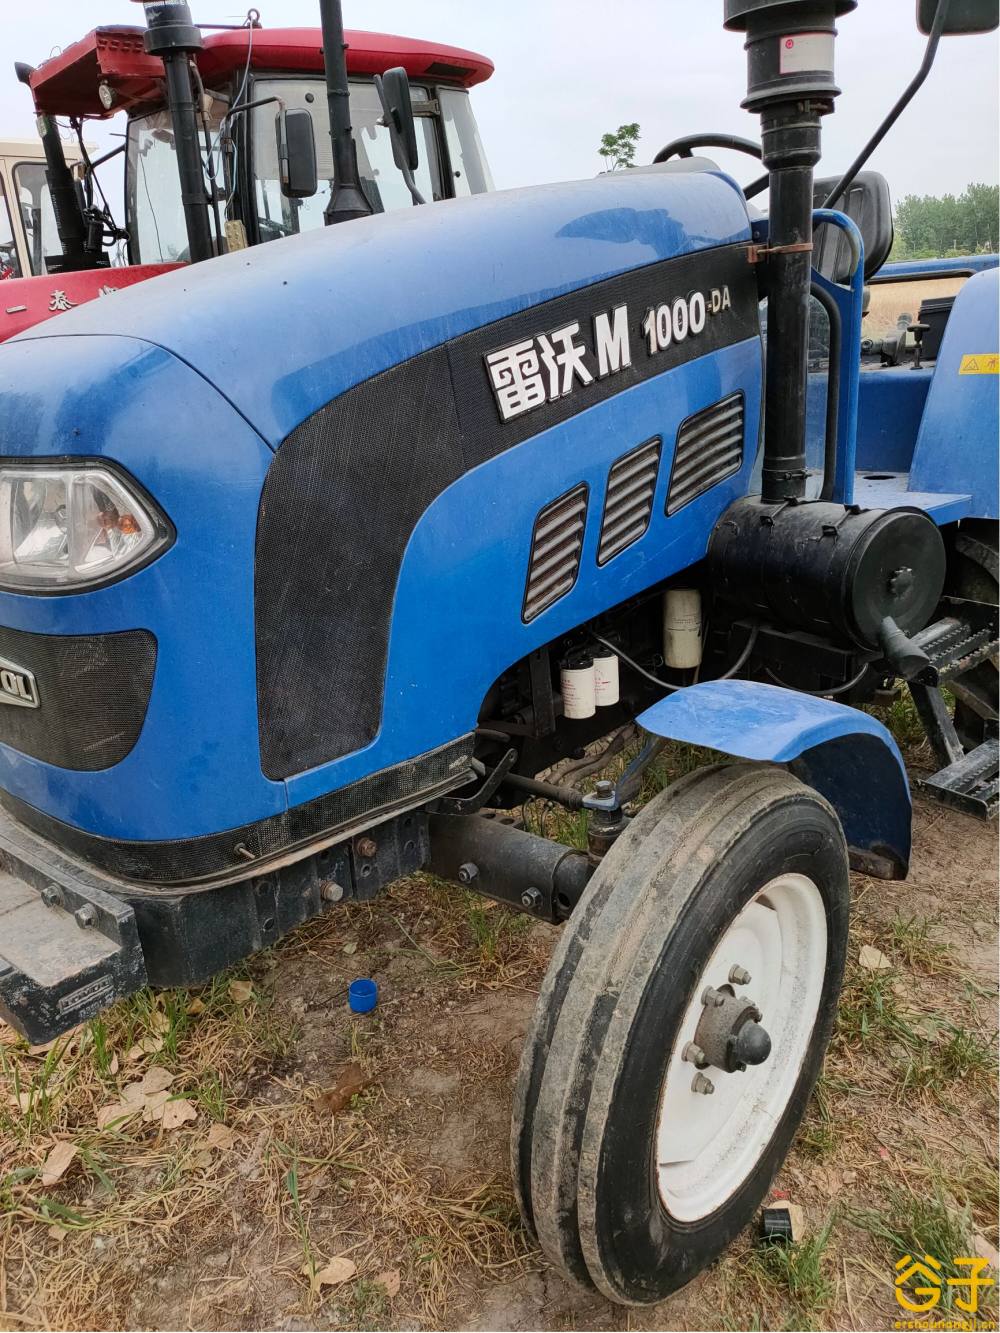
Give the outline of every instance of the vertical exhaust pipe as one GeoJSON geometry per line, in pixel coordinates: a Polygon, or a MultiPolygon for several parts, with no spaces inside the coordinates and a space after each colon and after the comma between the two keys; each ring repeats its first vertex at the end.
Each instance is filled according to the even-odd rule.
{"type": "MultiPolygon", "coordinates": [[[[49,272],[70,271],[92,267],[92,262],[87,253],[88,230],[76,185],[66,161],[65,153],[55,118],[46,113],[36,110],[36,126],[43,148],[46,164],[45,171],[62,257],[44,256],[49,272]]],[[[35,69],[28,64],[15,63],[15,74],[19,81],[30,89],[30,79],[35,69]]]]}
{"type": "Polygon", "coordinates": [[[766,252],[768,304],[762,502],[777,502],[804,497],[806,477],[805,430],[814,169],[821,152],[820,117],[833,111],[833,101],[840,91],[834,80],[835,18],[856,8],[857,0],[725,0],[725,27],[745,33],[748,69],[748,93],[741,106],[760,115],[763,161],[769,173],[769,235],[766,252]]]}
{"type": "Polygon", "coordinates": [[[168,104],[172,120],[183,207],[191,262],[212,258],[214,253],[194,94],[189,63],[191,56],[203,46],[200,30],[194,25],[187,0],[143,0],[147,29],[144,39],[145,51],[162,59],[165,69],[168,104]]]}
{"type": "Polygon", "coordinates": [[[352,133],[345,43],[341,0],[320,0],[324,60],[334,172],[334,179],[330,197],[324,212],[324,222],[328,225],[371,215],[373,210],[360,185],[356,147],[352,133]]]}

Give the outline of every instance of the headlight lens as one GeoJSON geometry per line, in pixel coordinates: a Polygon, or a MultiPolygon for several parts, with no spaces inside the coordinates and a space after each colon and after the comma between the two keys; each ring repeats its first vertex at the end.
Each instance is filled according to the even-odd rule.
{"type": "Polygon", "coordinates": [[[104,466],[50,467],[0,466],[0,586],[15,590],[69,590],[105,582],[148,560],[169,541],[170,527],[151,501],[139,497],[126,481],[104,466]]]}

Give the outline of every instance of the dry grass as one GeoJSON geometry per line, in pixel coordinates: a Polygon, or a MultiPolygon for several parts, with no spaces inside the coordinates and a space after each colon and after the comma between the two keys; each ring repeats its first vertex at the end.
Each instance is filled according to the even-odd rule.
{"type": "Polygon", "coordinates": [[[282,967],[345,963],[344,937],[385,936],[396,923],[401,961],[416,968],[433,991],[475,995],[516,983],[534,963],[521,918],[458,897],[453,903],[433,884],[398,885],[380,904],[347,909],[337,924],[318,923],[300,932],[272,957],[255,960],[251,986],[246,973],[226,975],[199,992],[143,993],[46,1050],[32,1050],[9,1029],[0,1027],[0,1067],[4,1076],[0,1121],[0,1328],[126,1327],[179,1321],[194,1327],[273,1324],[278,1317],[331,1318],[348,1327],[382,1326],[395,1304],[404,1323],[437,1324],[465,1268],[491,1278],[520,1269],[531,1254],[501,1160],[497,1176],[456,1192],[414,1160],[391,1123],[398,1110],[379,1083],[396,1065],[381,1023],[335,1018],[340,1048],[333,1063],[359,1060],[370,1082],[349,1108],[333,1116],[324,1109],[325,1082],[310,1082],[290,1054],[302,1043],[302,1021],[276,1002],[278,957],[282,967]],[[139,1119],[99,1129],[98,1114],[155,1065],[173,1075],[170,1093],[195,1107],[196,1119],[172,1129],[139,1119]],[[360,1276],[345,1287],[312,1292],[306,1267],[320,1268],[336,1254],[351,1257],[360,1276]],[[75,1144],[76,1154],[63,1178],[46,1187],[41,1176],[48,1153],[61,1141],[75,1144]],[[399,1269],[404,1294],[394,1302],[378,1277],[399,1269]],[[207,1134],[214,1123],[232,1130],[232,1146],[211,1147],[207,1134]],[[160,1293],[175,1319],[150,1312],[149,1286],[155,1309],[160,1293]]]}
{"type": "MultiPolygon", "coordinates": [[[[507,1121],[520,1040],[556,931],[424,876],[397,885],[373,903],[353,905],[301,929],[275,949],[196,992],[142,993],[43,1052],[0,1030],[0,1328],[448,1328],[482,1320],[485,1327],[879,1328],[896,1318],[891,1269],[899,1246],[997,1245],[995,922],[984,910],[992,841],[977,825],[920,805],[914,873],[907,885],[885,885],[857,877],[847,980],[836,1035],[821,1083],[778,1185],[805,1208],[808,1232],[797,1248],[763,1250],[746,1234],[714,1269],[659,1308],[623,1314],[548,1271],[518,1221],[506,1166],[507,1121]],[[165,1070],[174,1107],[190,1104],[195,1117],[172,1128],[137,1115],[101,1129],[98,1115],[152,1068],[165,1070]],[[354,1019],[343,1004],[347,981],[360,974],[380,980],[380,1006],[371,1016],[354,1019]],[[328,1094],[347,1064],[360,1065],[364,1086],[349,1105],[331,1115],[328,1094]],[[351,1260],[357,1272],[339,1287],[309,1281],[337,1256],[351,1260]],[[60,1142],[77,1150],[61,1179],[43,1185],[45,1160],[60,1142]],[[891,966],[873,973],[857,962],[865,943],[882,950],[891,966]]],[[[583,826],[560,810],[535,801],[523,812],[527,825],[579,843],[583,826]]],[[[646,780],[646,796],[709,755],[670,746],[646,780]]]]}

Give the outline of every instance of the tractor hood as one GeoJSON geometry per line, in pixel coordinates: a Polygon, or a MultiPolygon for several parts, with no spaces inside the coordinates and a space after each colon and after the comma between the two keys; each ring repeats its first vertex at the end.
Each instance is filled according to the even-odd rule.
{"type": "Polygon", "coordinates": [[[386,214],[241,251],[157,278],[107,300],[65,313],[49,327],[33,329],[21,337],[40,338],[112,333],[158,345],[191,366],[228,398],[274,449],[307,417],[358,382],[471,329],[626,270],[750,238],[746,206],[737,185],[721,173],[618,173],[581,182],[494,193],[386,214]]]}
{"type": "Polygon", "coordinates": [[[168,550],[107,586],[37,595],[0,591],[0,657],[34,673],[40,708],[0,710],[0,800],[21,820],[106,870],[148,884],[243,876],[262,858],[339,834],[362,814],[369,823],[467,780],[473,732],[489,687],[513,662],[701,558],[716,517],[747,488],[758,438],[762,354],[746,205],[735,183],[719,173],[653,171],[479,197],[374,217],[184,268],[66,313],[0,345],[0,452],[9,458],[108,461],[159,505],[175,536],[168,550]],[[529,606],[525,590],[536,517],[566,495],[591,506],[579,574],[551,604],[529,606]],[[657,464],[647,532],[611,559],[596,549],[610,466],[641,446],[657,464]],[[668,497],[682,422],[697,423],[668,497]]]}

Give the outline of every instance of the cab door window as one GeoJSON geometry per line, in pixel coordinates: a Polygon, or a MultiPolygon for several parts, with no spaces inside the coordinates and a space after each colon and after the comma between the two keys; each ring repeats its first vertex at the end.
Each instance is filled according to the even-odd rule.
{"type": "Polygon", "coordinates": [[[441,87],[438,93],[453,181],[453,193],[458,197],[492,191],[494,187],[468,94],[464,90],[441,87]]]}
{"type": "Polygon", "coordinates": [[[14,167],[13,173],[17,202],[27,241],[28,261],[32,274],[38,276],[47,273],[45,255],[60,254],[62,248],[59,240],[57,227],[44,165],[33,162],[21,162],[14,167]]]}
{"type": "Polygon", "coordinates": [[[0,178],[0,281],[14,279],[23,276],[17,250],[12,222],[2,178],[0,178]]]}

